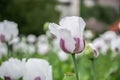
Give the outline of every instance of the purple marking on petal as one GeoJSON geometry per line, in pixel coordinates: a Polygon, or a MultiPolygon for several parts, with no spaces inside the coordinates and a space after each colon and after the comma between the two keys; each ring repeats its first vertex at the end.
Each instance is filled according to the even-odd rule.
{"type": "Polygon", "coordinates": [[[83,40],[79,38],[74,38],[76,42],[75,47],[74,53],[79,53],[83,51],[85,47],[85,40],[83,40]]]}
{"type": "Polygon", "coordinates": [[[94,48],[93,53],[95,58],[99,57],[98,56],[98,53],[94,48]]]}
{"type": "Polygon", "coordinates": [[[74,38],[76,42],[75,47],[75,48],[74,52],[78,52],[80,45],[80,39],[78,38],[74,38]]]}
{"type": "Polygon", "coordinates": [[[5,42],[5,36],[1,34],[0,35],[0,40],[1,42],[5,42]]]}
{"type": "Polygon", "coordinates": [[[41,78],[39,77],[37,77],[33,80],[41,80],[41,78]]]}
{"type": "Polygon", "coordinates": [[[4,80],[11,80],[11,78],[6,76],[5,75],[4,80]]]}
{"type": "Polygon", "coordinates": [[[119,48],[117,46],[115,49],[116,52],[119,52],[119,48]]]}
{"type": "Polygon", "coordinates": [[[65,44],[65,40],[61,39],[60,40],[60,46],[63,51],[67,53],[71,53],[66,49],[65,44]]]}

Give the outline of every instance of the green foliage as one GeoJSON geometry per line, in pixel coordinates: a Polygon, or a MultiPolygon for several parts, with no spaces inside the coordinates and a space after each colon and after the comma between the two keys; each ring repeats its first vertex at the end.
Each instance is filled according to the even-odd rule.
{"type": "Polygon", "coordinates": [[[39,35],[37,34],[43,33],[43,27],[44,23],[48,21],[49,22],[56,22],[58,19],[59,14],[55,11],[56,0],[0,0],[0,20],[4,20],[5,19],[17,22],[19,25],[20,33],[25,34],[33,33],[39,35]]]}

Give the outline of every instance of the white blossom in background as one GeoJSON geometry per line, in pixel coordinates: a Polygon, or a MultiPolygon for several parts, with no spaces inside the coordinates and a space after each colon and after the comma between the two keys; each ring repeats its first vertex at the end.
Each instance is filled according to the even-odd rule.
{"type": "Polygon", "coordinates": [[[82,18],[80,17],[74,16],[70,16],[72,17],[66,17],[60,20],[59,25],[58,25],[54,23],[50,23],[49,25],[49,29],[51,32],[51,33],[55,35],[59,41],[59,44],[62,50],[67,53],[79,53],[83,51],[85,47],[85,42],[83,36],[83,32],[86,24],[82,18]]]}
{"type": "Polygon", "coordinates": [[[48,40],[48,37],[45,35],[41,35],[38,37],[38,41],[36,45],[37,45],[37,50],[38,54],[44,54],[49,53],[47,52],[51,49],[50,48],[48,40]]]}
{"type": "Polygon", "coordinates": [[[37,38],[36,37],[34,34],[29,34],[27,37],[27,42],[30,43],[35,43],[37,38]]]}
{"type": "Polygon", "coordinates": [[[0,58],[7,55],[7,50],[8,52],[7,48],[7,45],[3,43],[0,42],[0,58]]]}
{"type": "Polygon", "coordinates": [[[120,36],[118,36],[118,37],[112,40],[110,45],[112,50],[113,51],[114,51],[119,53],[120,51],[120,36]]]}
{"type": "Polygon", "coordinates": [[[35,45],[31,44],[28,44],[27,53],[31,54],[30,55],[35,53],[36,52],[36,48],[35,45]]]}
{"type": "Polygon", "coordinates": [[[47,43],[38,42],[37,45],[37,50],[38,54],[43,54],[43,55],[48,53],[50,48],[49,49],[49,44],[47,43]]]}
{"type": "Polygon", "coordinates": [[[13,45],[13,51],[16,52],[20,52],[27,53],[28,49],[28,44],[24,42],[20,42],[17,44],[13,45]]]}
{"type": "Polygon", "coordinates": [[[116,38],[117,36],[117,34],[113,31],[108,31],[106,32],[99,37],[103,38],[105,41],[105,42],[109,44],[111,41],[111,40],[116,38]]]}
{"type": "Polygon", "coordinates": [[[20,37],[16,37],[8,43],[11,45],[12,45],[16,44],[20,42],[20,37]]]}
{"type": "Polygon", "coordinates": [[[67,54],[63,51],[61,50],[57,52],[58,56],[61,61],[64,61],[68,60],[69,57],[68,54],[67,54]]]}
{"type": "Polygon", "coordinates": [[[93,7],[95,4],[94,0],[84,0],[84,2],[85,6],[89,7],[93,7]]]}
{"type": "Polygon", "coordinates": [[[86,30],[84,33],[85,40],[86,39],[92,39],[94,36],[91,30],[86,30]]]}
{"type": "Polygon", "coordinates": [[[14,22],[13,22],[6,20],[2,21],[4,22],[0,22],[0,41],[4,42],[7,41],[7,42],[18,36],[18,32],[19,33],[17,24],[14,22]]]}
{"type": "Polygon", "coordinates": [[[48,37],[47,36],[42,34],[43,35],[38,36],[38,42],[47,43],[48,43],[48,37]]]}
{"type": "Polygon", "coordinates": [[[93,45],[97,50],[98,51],[102,52],[103,55],[105,55],[109,47],[102,38],[96,38],[92,43],[93,45]]]}
{"type": "Polygon", "coordinates": [[[23,80],[52,80],[52,68],[50,64],[49,66],[49,64],[46,60],[40,59],[31,58],[30,60],[29,58],[25,65],[24,76],[23,75],[23,80]]]}
{"type": "Polygon", "coordinates": [[[7,80],[7,79],[12,80],[17,80],[23,76],[23,71],[25,67],[24,68],[25,64],[25,60],[24,59],[21,61],[15,58],[11,58],[7,61],[3,62],[1,66],[0,67],[0,77],[3,77],[7,80]]]}

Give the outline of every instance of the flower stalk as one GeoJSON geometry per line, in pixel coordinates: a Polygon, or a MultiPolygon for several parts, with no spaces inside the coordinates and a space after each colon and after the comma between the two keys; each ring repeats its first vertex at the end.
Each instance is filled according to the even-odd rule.
{"type": "Polygon", "coordinates": [[[96,76],[95,65],[95,60],[96,59],[92,58],[90,60],[92,64],[93,76],[93,80],[96,80],[96,76]]]}
{"type": "Polygon", "coordinates": [[[74,65],[74,69],[76,74],[76,80],[79,80],[78,69],[77,62],[75,56],[75,54],[71,54],[72,56],[73,61],[74,65]]]}

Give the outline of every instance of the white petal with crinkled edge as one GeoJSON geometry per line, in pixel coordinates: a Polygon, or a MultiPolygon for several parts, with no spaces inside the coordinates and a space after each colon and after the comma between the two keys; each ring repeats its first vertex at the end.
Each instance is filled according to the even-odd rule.
{"type": "Polygon", "coordinates": [[[73,37],[83,37],[83,32],[86,24],[82,18],[81,17],[73,16],[71,17],[66,17],[61,20],[59,24],[60,24],[60,26],[68,30],[70,30],[71,33],[73,37]]]}
{"type": "Polygon", "coordinates": [[[71,32],[65,29],[59,29],[60,38],[64,40],[65,42],[65,47],[68,51],[73,52],[75,48],[75,41],[73,37],[72,39],[71,32]]]}
{"type": "Polygon", "coordinates": [[[59,34],[59,30],[58,32],[59,25],[58,25],[54,23],[50,23],[49,25],[49,29],[52,34],[54,34],[58,39],[60,35],[59,34]]]}
{"type": "Polygon", "coordinates": [[[23,80],[35,80],[35,78],[40,77],[41,80],[52,80],[52,71],[51,67],[47,61],[42,59],[30,58],[29,60],[28,58],[27,64],[26,62],[24,73],[23,80]]]}

